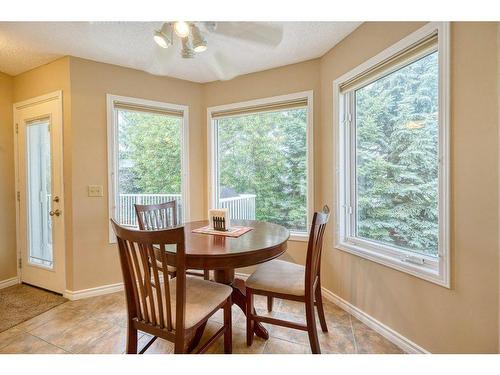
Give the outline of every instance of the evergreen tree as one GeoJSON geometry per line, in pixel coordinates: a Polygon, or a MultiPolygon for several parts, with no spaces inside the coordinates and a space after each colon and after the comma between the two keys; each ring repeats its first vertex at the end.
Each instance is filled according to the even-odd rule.
{"type": "Polygon", "coordinates": [[[358,235],[367,238],[436,255],[438,239],[438,124],[437,120],[438,106],[438,76],[437,53],[433,53],[356,91],[357,169],[358,193],[358,235]]]}

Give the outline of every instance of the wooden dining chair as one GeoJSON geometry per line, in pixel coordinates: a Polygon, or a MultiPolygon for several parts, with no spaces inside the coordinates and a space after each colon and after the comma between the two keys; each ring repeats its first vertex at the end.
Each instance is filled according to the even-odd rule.
{"type": "MultiPolygon", "coordinates": [[[[177,200],[167,202],[158,204],[144,205],[136,204],[134,205],[140,231],[141,230],[157,230],[164,229],[178,225],[177,206],[177,200]]],[[[209,280],[209,270],[198,271],[194,270],[188,270],[186,274],[190,275],[202,277],[206,280],[209,280]]],[[[176,267],[168,266],[168,272],[171,277],[175,277],[176,267]]]]}
{"type": "Polygon", "coordinates": [[[320,277],[320,270],[323,235],[330,216],[330,209],[325,205],[322,211],[314,213],[308,244],[306,263],[305,267],[297,264],[279,260],[273,260],[263,264],[246,280],[246,289],[247,345],[249,346],[253,343],[254,322],[261,322],[307,331],[312,353],[317,354],[321,353],[316,327],[314,307],[316,304],[320,324],[323,332],[328,332],[322,301],[320,277]],[[306,319],[306,324],[303,324],[257,315],[253,305],[253,295],[262,295],[268,297],[268,310],[272,310],[272,298],[278,298],[305,303],[306,319]]]}
{"type": "Polygon", "coordinates": [[[175,353],[185,353],[190,351],[190,343],[204,326],[212,315],[222,308],[224,312],[224,325],[196,353],[204,353],[220,336],[224,335],[224,353],[232,353],[231,309],[232,303],[231,298],[232,288],[226,285],[212,282],[186,275],[184,227],[180,227],[151,231],[133,230],[123,227],[111,220],[117,238],[121,267],[124,281],[128,316],[126,353],[137,354],[138,329],[154,336],[139,353],[143,354],[158,337],[173,342],[175,353]],[[176,278],[162,277],[166,274],[167,256],[166,249],[168,245],[176,245],[175,262],[176,278]],[[156,262],[158,253],[160,254],[161,262],[156,262]],[[148,264],[148,258],[152,258],[151,268],[148,264]],[[156,253],[155,248],[161,250],[156,253]]]}

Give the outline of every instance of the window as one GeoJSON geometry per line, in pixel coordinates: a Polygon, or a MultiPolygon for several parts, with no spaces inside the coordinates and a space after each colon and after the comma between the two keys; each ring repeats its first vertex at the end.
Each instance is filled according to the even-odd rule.
{"type": "Polygon", "coordinates": [[[418,276],[445,286],[449,286],[448,217],[448,181],[447,50],[447,32],[445,24],[429,24],[335,82],[339,110],[337,135],[339,155],[337,239],[337,246],[341,249],[418,276]]]}
{"type": "Polygon", "coordinates": [[[303,239],[307,234],[310,217],[309,207],[312,201],[312,153],[311,149],[312,137],[312,91],[225,106],[209,108],[210,144],[210,167],[211,207],[228,208],[232,219],[254,219],[276,223],[284,226],[290,230],[294,238],[303,239]]]}
{"type": "MultiPolygon", "coordinates": [[[[134,204],[155,204],[175,200],[178,208],[179,222],[183,222],[187,212],[186,175],[187,107],[138,99],[108,95],[108,121],[109,187],[110,216],[125,226],[137,227],[137,222],[134,204]]],[[[110,239],[114,242],[114,235],[110,232],[110,239]]]]}

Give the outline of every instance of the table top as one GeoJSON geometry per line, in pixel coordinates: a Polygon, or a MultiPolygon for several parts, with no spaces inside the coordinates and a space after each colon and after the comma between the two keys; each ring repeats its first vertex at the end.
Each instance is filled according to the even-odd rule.
{"type": "MultiPolygon", "coordinates": [[[[216,235],[193,233],[192,230],[209,225],[208,220],[184,223],[186,262],[187,268],[208,269],[219,269],[244,267],[264,262],[280,256],[286,251],[286,244],[290,234],[288,230],[282,226],[275,224],[261,221],[249,220],[231,220],[232,225],[253,227],[252,230],[236,238],[216,235]]],[[[167,255],[174,255],[175,251],[167,250],[167,255]]]]}

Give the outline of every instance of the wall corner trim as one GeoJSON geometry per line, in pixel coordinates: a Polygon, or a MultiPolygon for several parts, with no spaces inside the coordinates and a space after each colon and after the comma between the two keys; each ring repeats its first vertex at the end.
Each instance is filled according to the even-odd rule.
{"type": "Polygon", "coordinates": [[[412,354],[431,354],[430,352],[410,340],[396,331],[382,323],[342,298],[322,286],[322,293],[325,298],[347,312],[370,328],[375,331],[394,344],[407,353],[412,354]]]}
{"type": "Polygon", "coordinates": [[[20,283],[19,277],[17,276],[12,278],[0,281],[0,289],[1,289],[16,285],[20,283]]]}

